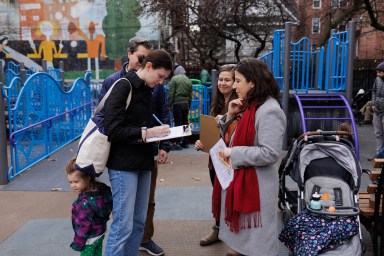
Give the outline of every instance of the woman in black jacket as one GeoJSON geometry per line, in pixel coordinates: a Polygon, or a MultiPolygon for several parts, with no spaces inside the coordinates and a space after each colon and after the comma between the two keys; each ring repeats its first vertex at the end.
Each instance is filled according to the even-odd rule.
{"type": "Polygon", "coordinates": [[[104,124],[108,138],[111,142],[111,149],[107,165],[113,194],[113,218],[105,252],[105,256],[130,255],[137,255],[143,234],[149,197],[151,172],[154,164],[151,143],[146,143],[146,139],[154,137],[163,137],[169,134],[169,126],[165,125],[146,129],[151,123],[152,118],[151,111],[151,99],[152,89],[155,85],[163,83],[164,79],[168,77],[172,69],[172,60],[169,54],[162,50],[155,50],[147,55],[138,71],[131,70],[127,72],[126,79],[119,80],[113,88],[104,108],[104,124]],[[132,95],[131,102],[126,110],[126,101],[132,89],[132,95]]]}

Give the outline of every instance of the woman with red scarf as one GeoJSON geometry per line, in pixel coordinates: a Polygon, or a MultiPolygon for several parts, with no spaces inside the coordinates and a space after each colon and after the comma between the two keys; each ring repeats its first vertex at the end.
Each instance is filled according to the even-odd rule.
{"type": "Polygon", "coordinates": [[[278,255],[277,205],[278,193],[278,160],[281,153],[283,140],[286,128],[286,118],[279,104],[280,90],[276,81],[264,62],[250,57],[238,63],[235,68],[235,82],[233,87],[240,98],[230,101],[227,114],[222,117],[220,124],[224,140],[228,147],[224,149],[224,156],[230,159],[234,172],[234,177],[227,190],[222,190],[220,184],[216,178],[213,191],[213,216],[222,223],[220,227],[219,238],[227,244],[231,249],[226,256],[237,255],[278,255]]]}

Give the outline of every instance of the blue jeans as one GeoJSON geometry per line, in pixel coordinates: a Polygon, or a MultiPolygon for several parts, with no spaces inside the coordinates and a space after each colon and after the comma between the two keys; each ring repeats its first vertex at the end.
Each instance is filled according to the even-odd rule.
{"type": "Polygon", "coordinates": [[[144,227],[146,219],[150,188],[151,171],[128,172],[109,169],[109,177],[111,185],[113,198],[113,217],[107,242],[105,252],[105,256],[130,256],[137,255],[144,231],[144,227]]]}

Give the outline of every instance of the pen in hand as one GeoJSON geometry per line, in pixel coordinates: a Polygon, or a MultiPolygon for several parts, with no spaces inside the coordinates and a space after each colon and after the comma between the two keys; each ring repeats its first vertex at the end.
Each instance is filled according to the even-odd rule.
{"type": "Polygon", "coordinates": [[[152,114],[155,119],[160,125],[164,125],[160,120],[155,114],[152,114]]]}

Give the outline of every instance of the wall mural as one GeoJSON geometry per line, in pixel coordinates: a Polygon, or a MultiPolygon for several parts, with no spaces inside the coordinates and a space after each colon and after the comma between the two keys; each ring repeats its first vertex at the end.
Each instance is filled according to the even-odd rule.
{"type": "Polygon", "coordinates": [[[139,35],[153,41],[156,45],[159,39],[159,33],[157,29],[157,21],[155,17],[145,17],[140,15],[141,6],[139,0],[20,0],[15,3],[9,3],[10,1],[0,0],[0,58],[24,63],[27,68],[33,67],[38,70],[42,70],[41,63],[43,59],[47,61],[47,66],[58,68],[58,62],[63,60],[65,70],[94,70],[96,75],[95,79],[99,79],[99,73],[101,69],[116,69],[121,67],[121,61],[127,54],[127,44],[130,38],[139,35]]]}

